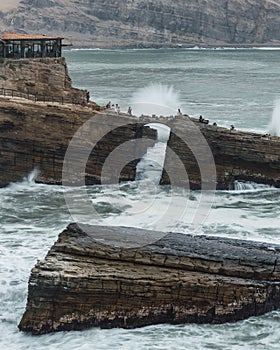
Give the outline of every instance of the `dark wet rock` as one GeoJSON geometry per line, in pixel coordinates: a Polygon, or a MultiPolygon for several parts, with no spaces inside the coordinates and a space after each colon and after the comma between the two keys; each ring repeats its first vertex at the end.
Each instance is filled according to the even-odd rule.
{"type": "Polygon", "coordinates": [[[156,132],[144,125],[148,123],[161,123],[170,127],[171,135],[169,140],[161,183],[198,189],[212,190],[219,189],[232,189],[235,181],[250,181],[280,187],[280,138],[228,129],[202,123],[188,116],[159,118],[145,116],[138,118],[124,114],[117,115],[109,110],[97,111],[89,105],[84,107],[80,105],[44,103],[6,97],[0,99],[0,165],[5,171],[0,174],[0,185],[4,186],[11,182],[19,181],[36,167],[39,171],[37,181],[48,184],[61,184],[63,167],[67,150],[75,134],[79,140],[73,150],[69,163],[73,168],[78,167],[83,159],[88,159],[84,168],[73,171],[64,183],[68,185],[97,184],[103,183],[114,184],[124,181],[134,181],[136,173],[136,167],[140,159],[155,142],[156,132]],[[106,161],[108,166],[104,171],[103,167],[106,161]]]}
{"type": "Polygon", "coordinates": [[[32,270],[29,282],[27,307],[18,327],[23,331],[38,334],[66,330],[80,330],[95,326],[106,328],[118,327],[132,328],[160,323],[216,323],[231,322],[262,314],[280,307],[280,246],[263,243],[236,240],[224,238],[157,232],[124,227],[107,227],[71,224],[61,234],[43,261],[39,261],[32,270]]]}
{"type": "Polygon", "coordinates": [[[207,124],[201,123],[196,119],[189,119],[185,117],[171,119],[169,125],[171,129],[171,135],[168,143],[168,147],[164,166],[168,171],[164,171],[161,184],[169,184],[170,182],[174,185],[187,186],[193,189],[208,188],[213,189],[215,181],[217,189],[234,189],[234,181],[253,182],[280,187],[280,138],[271,136],[233,130],[207,124]],[[187,172],[188,177],[182,172],[178,172],[178,162],[174,157],[174,153],[179,156],[187,172]],[[204,136],[207,144],[203,143],[200,134],[204,136]],[[171,181],[170,174],[176,174],[171,181]],[[213,168],[213,161],[215,165],[215,171],[213,168]]]}
{"type": "Polygon", "coordinates": [[[4,186],[12,182],[19,181],[35,168],[39,171],[36,181],[48,184],[61,184],[63,179],[63,165],[68,166],[68,161],[70,166],[68,174],[64,178],[64,185],[100,184],[102,179],[107,184],[123,181],[131,181],[135,179],[136,167],[139,160],[147,151],[147,147],[153,145],[156,135],[155,131],[138,123],[136,118],[129,118],[125,115],[118,115],[107,110],[100,114],[89,106],[84,107],[77,105],[67,104],[63,105],[28,101],[23,99],[7,98],[0,98],[0,167],[5,170],[0,173],[0,186],[4,186]],[[102,173],[103,165],[113,151],[127,141],[140,139],[144,140],[142,144],[132,142],[126,149],[122,149],[115,158],[111,158],[107,167],[102,173]],[[65,160],[67,150],[74,135],[78,141],[68,160],[65,160]],[[71,172],[72,169],[77,170],[76,172],[71,172]],[[80,167],[80,162],[83,166],[84,161],[84,167],[80,167]]]}
{"type": "Polygon", "coordinates": [[[68,72],[67,65],[64,58],[1,60],[0,65],[0,77],[4,78],[3,87],[0,93],[0,168],[5,170],[0,173],[0,186],[4,186],[12,182],[19,181],[35,168],[39,171],[36,181],[49,184],[61,184],[63,179],[63,164],[68,172],[64,183],[69,185],[100,184],[102,175],[105,183],[116,183],[135,179],[136,167],[140,158],[147,152],[147,147],[153,145],[156,135],[155,131],[138,122],[136,117],[129,118],[125,113],[118,115],[110,110],[99,112],[102,108],[92,101],[84,103],[87,91],[73,88],[68,72]],[[113,159],[102,174],[102,169],[105,162],[113,150],[127,141],[143,139],[142,143],[130,143],[128,149],[122,149],[118,156],[113,159]],[[65,157],[70,143],[75,135],[76,146],[66,162],[65,157]],[[79,167],[80,162],[84,162],[83,168],[79,167]]]}

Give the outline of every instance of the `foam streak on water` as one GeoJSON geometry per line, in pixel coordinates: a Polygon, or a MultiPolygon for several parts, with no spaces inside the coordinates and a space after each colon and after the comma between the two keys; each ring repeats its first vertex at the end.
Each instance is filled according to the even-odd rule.
{"type": "MultiPolygon", "coordinates": [[[[67,209],[63,199],[63,190],[58,186],[32,185],[23,183],[0,190],[1,202],[0,216],[3,228],[0,234],[1,260],[0,294],[2,302],[0,306],[0,323],[2,328],[1,349],[53,349],[58,346],[63,350],[73,350],[79,348],[86,350],[97,349],[133,349],[137,343],[137,349],[147,350],[166,349],[239,349],[242,343],[246,342],[246,349],[263,349],[259,345],[261,340],[264,349],[277,349],[280,336],[276,330],[280,317],[280,313],[276,312],[235,324],[215,326],[183,325],[177,326],[161,325],[134,330],[105,330],[95,329],[83,332],[58,333],[34,338],[18,332],[17,325],[24,310],[26,300],[27,286],[30,271],[38,259],[42,259],[56,239],[58,234],[71,220],[67,213],[67,209]]],[[[279,211],[280,191],[276,189],[245,191],[218,192],[211,212],[205,224],[198,233],[211,234],[223,236],[274,242],[280,243],[278,232],[278,223],[279,211]]],[[[103,220],[100,224],[125,224],[143,228],[162,229],[156,219],[157,212],[168,203],[169,187],[151,188],[144,185],[139,193],[137,183],[124,183],[120,186],[109,186],[102,192],[98,185],[87,188],[94,204],[102,214],[103,220]],[[130,220],[130,210],[138,200],[148,203],[157,201],[157,210],[148,217],[144,214],[130,220]],[[120,189],[127,202],[125,207],[120,207],[120,189]]],[[[196,192],[184,193],[183,189],[179,188],[171,194],[179,197],[190,196],[190,207],[195,208],[199,196],[196,192]]],[[[188,233],[190,228],[188,222],[171,222],[169,227],[165,227],[166,231],[176,231],[188,233]]]]}
{"type": "Polygon", "coordinates": [[[136,171],[136,181],[142,181],[146,180],[153,183],[153,185],[159,185],[164,165],[167,143],[169,138],[170,130],[167,126],[162,124],[152,123],[147,125],[157,131],[157,141],[154,146],[149,148],[146,153],[138,164],[136,171]]]}
{"type": "Polygon", "coordinates": [[[258,184],[253,182],[243,182],[235,180],[234,183],[234,190],[237,191],[251,191],[260,190],[273,189],[273,187],[269,185],[262,184],[258,184]]]}

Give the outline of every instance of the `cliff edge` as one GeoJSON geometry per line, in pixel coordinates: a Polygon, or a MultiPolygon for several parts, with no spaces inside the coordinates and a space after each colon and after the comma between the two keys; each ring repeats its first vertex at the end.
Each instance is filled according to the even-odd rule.
{"type": "Polygon", "coordinates": [[[176,1],[164,0],[149,1],[145,0],[136,0],[132,1],[122,0],[117,1],[103,0],[88,1],[72,0],[13,0],[8,7],[6,1],[0,3],[0,30],[18,31],[22,30],[29,33],[38,34],[48,33],[63,36],[75,46],[108,48],[119,47],[170,47],[199,45],[204,46],[267,46],[280,45],[280,0],[274,0],[180,0],[176,1]]]}
{"type": "MultiPolygon", "coordinates": [[[[14,90],[15,95],[20,96],[21,92],[25,98],[35,99],[35,95],[39,99],[49,101],[56,100],[60,102],[62,97],[79,104],[82,100],[86,100],[86,91],[75,88],[72,85],[72,81],[69,75],[66,61],[64,57],[58,58],[39,58],[33,59],[29,58],[23,59],[0,59],[0,93],[5,96],[6,92],[3,90],[14,90]]],[[[7,91],[8,95],[12,93],[11,91],[7,91]]]]}

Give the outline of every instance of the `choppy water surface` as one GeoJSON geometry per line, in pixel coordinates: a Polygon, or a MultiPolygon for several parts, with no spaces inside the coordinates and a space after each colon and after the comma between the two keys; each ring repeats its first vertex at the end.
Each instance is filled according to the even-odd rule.
{"type": "Polygon", "coordinates": [[[272,114],[274,101],[279,99],[279,81],[280,69],[279,60],[280,50],[228,50],[224,49],[210,50],[195,50],[175,49],[165,50],[131,50],[115,51],[105,50],[66,51],[65,55],[69,63],[69,70],[74,81],[80,86],[89,90],[93,99],[101,104],[105,104],[110,100],[114,103],[119,103],[123,111],[126,111],[133,93],[138,89],[144,87],[150,83],[162,83],[171,85],[180,95],[182,103],[181,107],[183,112],[195,116],[202,115],[217,123],[229,127],[233,122],[237,128],[247,128],[259,130],[266,130],[272,114]]]}
{"type": "MultiPolygon", "coordinates": [[[[0,239],[0,322],[1,328],[0,349],[79,349],[86,350],[135,349],[140,350],[177,349],[279,349],[280,337],[280,311],[233,324],[217,325],[159,325],[133,330],[114,329],[110,330],[93,329],[81,332],[65,332],[37,337],[30,336],[18,331],[17,325],[23,313],[26,302],[28,280],[31,269],[38,259],[43,259],[52,244],[56,241],[58,233],[73,220],[65,203],[63,187],[39,185],[29,179],[0,190],[0,220],[1,224],[0,239]]],[[[180,94],[183,112],[196,116],[201,114],[210,119],[226,126],[233,123],[239,128],[266,132],[272,113],[274,101],[279,98],[279,79],[280,73],[279,58],[280,50],[187,50],[99,51],[66,51],[69,70],[75,86],[88,89],[93,99],[103,104],[110,100],[127,108],[133,92],[151,82],[172,84],[180,94]]],[[[86,190],[98,215],[92,222],[100,224],[123,225],[188,233],[192,229],[191,220],[201,200],[199,192],[191,192],[178,188],[158,187],[149,178],[153,177],[153,168],[150,163],[148,178],[143,175],[138,182],[103,187],[93,186],[86,190]],[[186,208],[185,215],[170,217],[167,224],[162,225],[161,213],[168,207],[172,198],[186,208]]],[[[268,187],[248,185],[244,188],[237,184],[236,191],[217,192],[210,211],[196,233],[265,241],[280,244],[279,225],[280,190],[268,187]]]]}

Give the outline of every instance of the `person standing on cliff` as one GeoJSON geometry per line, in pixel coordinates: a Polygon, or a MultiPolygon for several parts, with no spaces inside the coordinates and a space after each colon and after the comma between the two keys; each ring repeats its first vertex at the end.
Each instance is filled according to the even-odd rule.
{"type": "Polygon", "coordinates": [[[88,90],[86,93],[86,99],[87,105],[89,103],[90,99],[90,94],[88,90]]]}
{"type": "Polygon", "coordinates": [[[132,113],[132,110],[130,106],[129,106],[127,114],[128,113],[131,117],[132,113]]]}
{"type": "Polygon", "coordinates": [[[115,106],[115,111],[118,115],[120,112],[120,107],[117,103],[115,106]]]}

